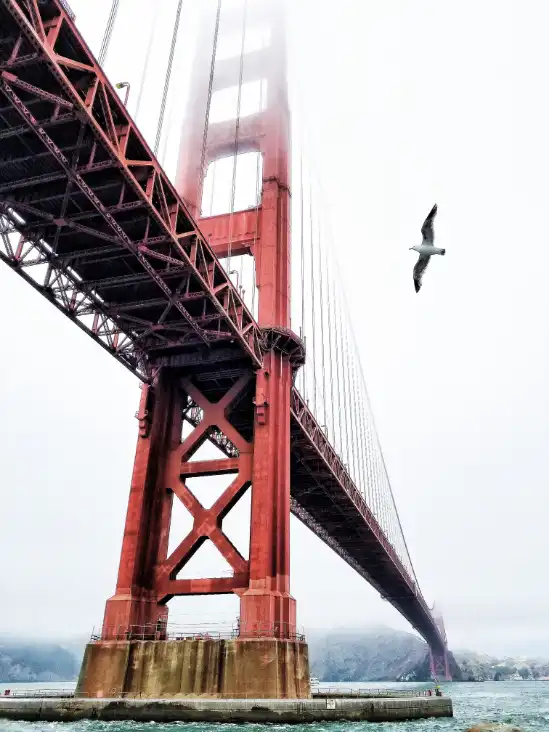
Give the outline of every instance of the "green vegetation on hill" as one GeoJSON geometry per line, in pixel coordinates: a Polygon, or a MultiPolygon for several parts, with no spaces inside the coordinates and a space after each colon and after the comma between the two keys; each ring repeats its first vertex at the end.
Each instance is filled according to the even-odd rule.
{"type": "MultiPolygon", "coordinates": [[[[428,648],[424,641],[414,634],[381,627],[369,629],[320,631],[311,629],[307,634],[311,672],[323,682],[430,681],[430,670],[428,648]]],[[[47,643],[0,636],[0,684],[74,681],[77,677],[87,638],[74,638],[67,642],[47,643]]],[[[510,680],[549,678],[549,661],[520,658],[497,658],[463,650],[450,655],[452,678],[457,681],[510,680]]]]}
{"type": "MultiPolygon", "coordinates": [[[[321,682],[430,681],[430,661],[427,644],[414,634],[384,628],[353,630],[311,631],[307,633],[311,671],[321,682]]],[[[549,660],[505,657],[499,658],[468,651],[461,651],[449,655],[450,669],[454,681],[523,680],[543,678],[549,678],[549,660]]]]}
{"type": "Polygon", "coordinates": [[[531,659],[524,657],[517,658],[509,657],[499,658],[467,651],[462,651],[455,654],[462,670],[464,680],[471,681],[480,681],[533,680],[543,678],[549,678],[549,661],[540,659],[531,659]]]}
{"type": "MultiPolygon", "coordinates": [[[[384,628],[376,628],[369,630],[308,631],[307,635],[312,674],[316,676],[323,682],[392,681],[406,679],[416,668],[423,667],[427,652],[427,646],[420,638],[413,634],[384,628]]],[[[424,679],[414,673],[414,680],[428,680],[428,673],[424,679]]]]}
{"type": "Polygon", "coordinates": [[[76,679],[79,668],[78,659],[71,653],[60,645],[28,641],[19,641],[15,639],[0,639],[0,683],[63,681],[71,681],[76,679]]]}

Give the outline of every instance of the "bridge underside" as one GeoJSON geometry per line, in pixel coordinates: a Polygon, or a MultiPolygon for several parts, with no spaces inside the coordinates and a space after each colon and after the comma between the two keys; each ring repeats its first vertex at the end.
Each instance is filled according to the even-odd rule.
{"type": "MultiPolygon", "coordinates": [[[[299,393],[294,388],[291,400],[291,512],[338,554],[388,600],[434,648],[439,651],[444,647],[433,627],[433,619],[429,609],[396,554],[366,502],[299,393]]],[[[210,374],[202,368],[194,370],[193,378],[209,401],[219,401],[231,384],[244,374],[245,370],[234,369],[227,371],[220,368],[210,374]]],[[[228,417],[231,423],[248,441],[253,437],[253,406],[251,398],[242,398],[228,417]]],[[[234,456],[234,446],[226,443],[220,433],[213,430],[210,440],[230,457],[234,456]]],[[[185,417],[195,426],[198,422],[192,403],[185,412],[185,417]]]]}
{"type": "MultiPolygon", "coordinates": [[[[245,374],[254,374],[263,361],[264,336],[79,34],[57,0],[39,4],[0,0],[0,258],[142,380],[149,381],[160,366],[174,369],[192,381],[211,402],[218,400],[245,374]]],[[[402,613],[434,649],[443,649],[444,641],[426,602],[327,438],[296,389],[291,392],[291,510],[402,613]]],[[[228,420],[246,441],[253,440],[253,382],[228,414],[228,420]]],[[[208,437],[230,457],[238,453],[235,446],[212,428],[208,437]]],[[[194,423],[199,419],[197,405],[187,398],[183,417],[194,423]]]]}
{"type": "Polygon", "coordinates": [[[291,481],[292,511],[295,515],[374,587],[379,591],[382,597],[391,603],[433,647],[442,648],[438,631],[433,628],[433,620],[428,607],[388,541],[362,495],[358,490],[339,459],[335,455],[325,436],[298,394],[294,392],[292,396],[292,444],[291,481]]]}

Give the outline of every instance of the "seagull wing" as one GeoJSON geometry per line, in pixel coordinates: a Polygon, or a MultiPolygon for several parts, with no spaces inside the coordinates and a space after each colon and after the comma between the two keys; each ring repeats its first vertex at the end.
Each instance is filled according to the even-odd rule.
{"type": "Polygon", "coordinates": [[[423,245],[433,245],[434,239],[434,228],[433,230],[434,219],[437,213],[437,204],[435,204],[428,215],[423,224],[421,231],[423,238],[423,245]]]}
{"type": "Polygon", "coordinates": [[[430,255],[423,255],[422,253],[419,257],[414,267],[413,274],[415,289],[416,293],[418,293],[421,287],[422,283],[422,278],[431,257],[430,255]]]}

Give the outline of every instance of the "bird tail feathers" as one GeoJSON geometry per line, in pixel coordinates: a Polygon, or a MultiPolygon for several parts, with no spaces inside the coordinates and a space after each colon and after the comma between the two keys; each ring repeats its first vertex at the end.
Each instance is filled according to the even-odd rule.
{"type": "Polygon", "coordinates": [[[441,255],[445,255],[446,251],[446,249],[441,249],[440,252],[441,255]]]}

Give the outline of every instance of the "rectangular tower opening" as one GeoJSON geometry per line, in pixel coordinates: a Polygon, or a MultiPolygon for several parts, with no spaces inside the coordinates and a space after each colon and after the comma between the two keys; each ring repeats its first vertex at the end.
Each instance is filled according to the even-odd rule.
{"type": "Polygon", "coordinates": [[[201,216],[205,217],[225,214],[257,207],[260,203],[263,166],[263,159],[261,153],[253,151],[225,157],[212,161],[208,167],[204,182],[201,216]]]}
{"type": "Polygon", "coordinates": [[[236,85],[221,89],[212,95],[209,116],[209,124],[224,122],[228,120],[235,120],[235,127],[237,118],[244,118],[261,112],[265,109],[266,103],[267,83],[265,79],[260,79],[244,83],[240,86],[236,85]],[[239,87],[240,89],[240,109],[238,108],[239,100],[239,87]]]}

